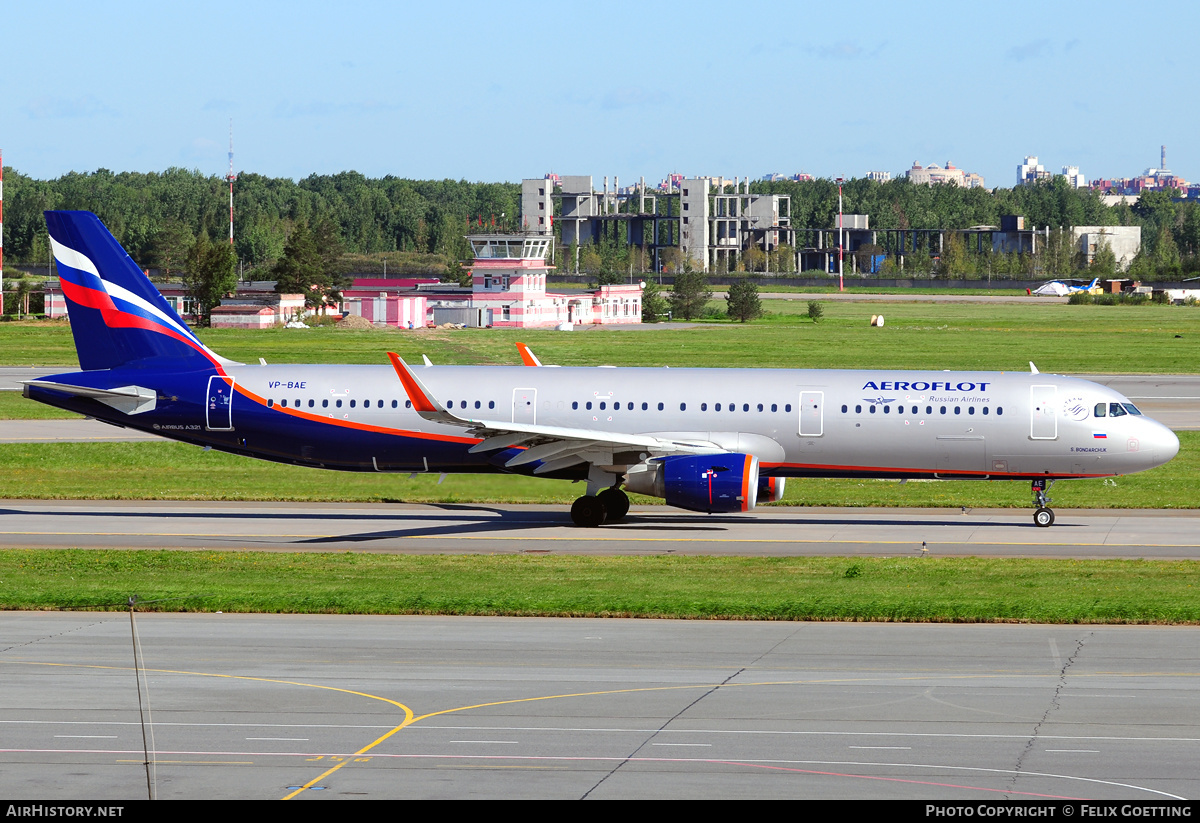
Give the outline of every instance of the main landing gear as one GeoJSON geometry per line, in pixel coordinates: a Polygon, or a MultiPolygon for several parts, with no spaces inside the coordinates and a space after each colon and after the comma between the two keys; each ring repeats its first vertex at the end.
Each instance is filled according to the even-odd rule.
{"type": "Polygon", "coordinates": [[[625,517],[629,508],[629,499],[622,490],[614,486],[603,490],[594,496],[584,496],[577,499],[571,507],[571,517],[576,526],[593,528],[605,523],[617,522],[625,517]]]}
{"type": "MultiPolygon", "coordinates": [[[[1054,522],[1054,512],[1048,507],[1051,500],[1047,493],[1047,481],[1043,479],[1033,480],[1031,486],[1034,496],[1035,511],[1033,516],[1034,524],[1038,527],[1050,527],[1054,522]]],[[[1054,481],[1050,480],[1048,484],[1053,485],[1054,481]]]]}

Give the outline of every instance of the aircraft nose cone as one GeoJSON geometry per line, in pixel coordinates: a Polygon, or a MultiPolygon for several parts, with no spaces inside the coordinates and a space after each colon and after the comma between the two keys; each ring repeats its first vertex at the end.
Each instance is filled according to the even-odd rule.
{"type": "Polygon", "coordinates": [[[1178,454],[1180,446],[1179,440],[1175,433],[1164,426],[1162,434],[1156,440],[1155,446],[1157,455],[1164,464],[1172,459],[1178,454]]]}

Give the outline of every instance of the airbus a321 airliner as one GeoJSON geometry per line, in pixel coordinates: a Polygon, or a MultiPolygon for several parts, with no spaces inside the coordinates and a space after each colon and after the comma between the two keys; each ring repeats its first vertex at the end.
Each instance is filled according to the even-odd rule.
{"type": "Polygon", "coordinates": [[[191,332],[98,219],[89,212],[52,211],[45,214],[82,370],[25,382],[26,397],[122,426],[249,457],[327,469],[374,472],[511,473],[586,481],[586,493],[572,505],[571,517],[578,526],[594,527],[620,520],[629,510],[625,490],[664,499],[668,505],[699,512],[742,512],[783,497],[785,477],[976,479],[1033,481],[1036,526],[1053,524],[1046,481],[1119,475],[1160,467],[1178,453],[1179,441],[1169,429],[1144,415],[1125,396],[1089,381],[1038,373],[563,367],[543,366],[523,348],[524,366],[411,366],[392,352],[381,366],[240,364],[216,355],[191,332]]]}

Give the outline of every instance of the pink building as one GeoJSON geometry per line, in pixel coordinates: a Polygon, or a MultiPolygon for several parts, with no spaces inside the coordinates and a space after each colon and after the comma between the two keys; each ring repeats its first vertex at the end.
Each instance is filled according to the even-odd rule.
{"type": "Polygon", "coordinates": [[[305,296],[301,294],[280,294],[265,291],[256,293],[247,289],[245,295],[223,299],[220,305],[211,309],[210,324],[212,328],[268,328],[277,324],[301,318],[306,314],[305,296]]]}
{"type": "Polygon", "coordinates": [[[491,326],[525,328],[570,325],[641,323],[641,287],[637,285],[604,286],[594,292],[567,295],[546,292],[546,276],[554,269],[545,262],[551,239],[548,235],[526,235],[473,235],[468,237],[475,256],[472,272],[473,291],[470,305],[487,310],[491,326]]]}
{"type": "Polygon", "coordinates": [[[427,305],[427,298],[423,296],[406,296],[390,295],[385,292],[379,292],[377,297],[348,297],[344,302],[344,309],[351,315],[358,315],[374,323],[401,328],[422,328],[426,325],[427,305]]]}
{"type": "Polygon", "coordinates": [[[254,329],[270,328],[276,324],[277,316],[275,308],[260,304],[243,303],[231,305],[219,305],[212,309],[210,319],[212,328],[231,328],[254,329]]]}

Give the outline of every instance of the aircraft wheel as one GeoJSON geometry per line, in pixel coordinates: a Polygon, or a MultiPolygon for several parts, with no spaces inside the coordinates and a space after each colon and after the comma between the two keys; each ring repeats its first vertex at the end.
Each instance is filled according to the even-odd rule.
{"type": "Polygon", "coordinates": [[[596,496],[603,504],[607,512],[605,522],[609,523],[621,521],[628,512],[630,503],[626,494],[619,488],[613,487],[604,490],[596,496]]]}
{"type": "Polygon", "coordinates": [[[1035,510],[1033,517],[1035,525],[1039,527],[1050,527],[1054,522],[1054,513],[1050,508],[1040,507],[1035,510]]]}
{"type": "Polygon", "coordinates": [[[574,523],[580,527],[592,528],[600,526],[604,521],[607,514],[605,504],[599,497],[591,496],[584,496],[577,499],[571,507],[571,516],[574,523]]]}

